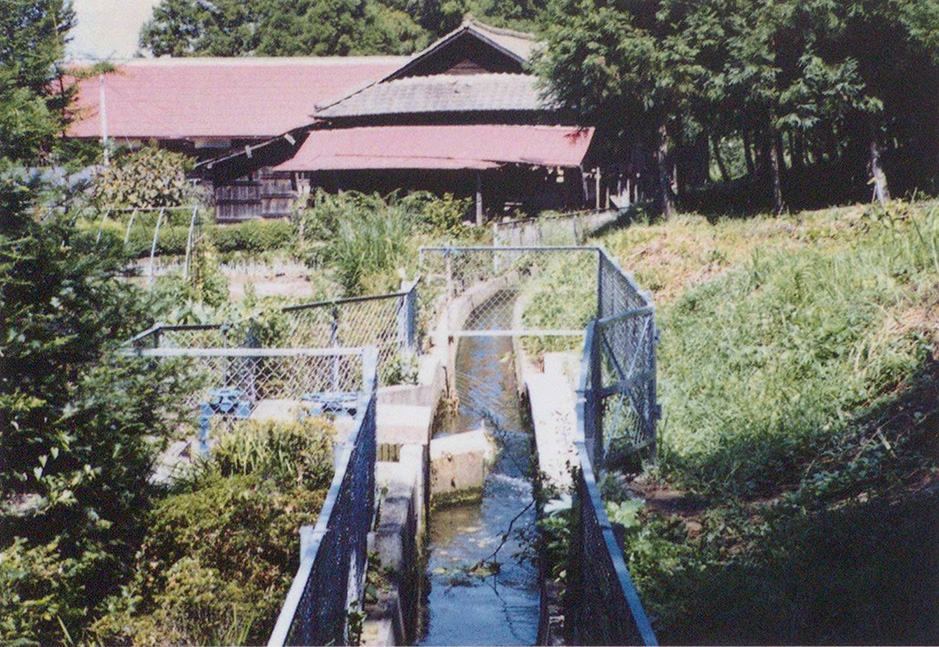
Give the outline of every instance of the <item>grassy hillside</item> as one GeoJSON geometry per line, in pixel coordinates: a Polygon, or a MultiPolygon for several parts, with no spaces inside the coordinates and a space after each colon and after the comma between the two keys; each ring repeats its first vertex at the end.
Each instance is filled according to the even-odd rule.
{"type": "Polygon", "coordinates": [[[663,641],[687,643],[935,643],[939,638],[939,428],[939,207],[896,203],[887,209],[859,207],[798,214],[788,218],[712,221],[686,216],[661,225],[637,226],[609,233],[600,241],[655,294],[661,328],[660,397],[664,410],[656,471],[637,482],[616,474],[604,484],[612,516],[624,520],[630,566],[663,641]],[[624,501],[631,488],[646,499],[637,524],[624,501]]]}

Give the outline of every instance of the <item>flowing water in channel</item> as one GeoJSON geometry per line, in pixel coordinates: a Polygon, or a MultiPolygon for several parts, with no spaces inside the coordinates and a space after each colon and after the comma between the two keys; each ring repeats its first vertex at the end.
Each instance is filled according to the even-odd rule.
{"type": "MultiPolygon", "coordinates": [[[[483,424],[496,443],[497,457],[486,478],[481,502],[434,508],[430,516],[430,532],[427,570],[430,588],[426,601],[424,629],[419,645],[534,645],[537,637],[540,603],[537,569],[530,559],[518,560],[525,547],[513,531],[495,557],[499,564],[498,572],[493,574],[484,569],[471,570],[474,565],[491,558],[515,518],[513,529],[530,528],[535,521],[531,484],[527,477],[531,455],[531,438],[520,418],[511,341],[509,337],[467,337],[460,340],[456,361],[456,378],[460,407],[447,429],[437,429],[436,436],[476,430],[483,424]]],[[[488,321],[470,318],[469,326],[483,329],[506,318],[504,308],[511,312],[513,302],[509,299],[494,309],[485,304],[477,310],[488,321]]],[[[497,294],[492,303],[499,303],[497,294]]]]}

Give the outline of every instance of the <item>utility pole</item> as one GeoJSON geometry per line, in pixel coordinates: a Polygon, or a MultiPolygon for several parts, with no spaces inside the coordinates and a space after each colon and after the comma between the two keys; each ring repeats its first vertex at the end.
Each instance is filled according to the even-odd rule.
{"type": "Polygon", "coordinates": [[[106,100],[105,81],[105,74],[99,75],[100,110],[101,126],[101,139],[103,151],[103,159],[105,168],[109,166],[109,149],[107,125],[106,100]]]}

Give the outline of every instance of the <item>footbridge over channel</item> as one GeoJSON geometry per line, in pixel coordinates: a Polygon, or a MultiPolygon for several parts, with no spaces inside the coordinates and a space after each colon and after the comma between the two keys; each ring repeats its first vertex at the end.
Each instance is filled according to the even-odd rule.
{"type": "MultiPolygon", "coordinates": [[[[221,420],[291,417],[331,411],[343,429],[335,451],[335,477],[316,525],[301,530],[301,563],[268,644],[434,644],[434,600],[419,569],[422,557],[436,552],[432,498],[455,482],[435,460],[457,463],[461,449],[442,449],[453,445],[457,433],[442,432],[441,415],[447,405],[481,436],[506,438],[522,429],[525,418],[533,432],[531,459],[544,476],[536,485],[573,510],[567,606],[559,607],[540,569],[533,632],[520,632],[520,644],[656,644],[656,637],[629,573],[597,485],[608,464],[626,456],[654,457],[656,420],[656,344],[659,339],[651,295],[643,291],[602,247],[437,247],[420,249],[420,278],[406,282],[398,293],[291,306],[283,310],[287,323],[277,338],[260,334],[258,321],[225,322],[209,326],[157,326],[139,335],[128,344],[127,354],[150,360],[188,358],[188,369],[200,377],[189,404],[200,436],[165,457],[166,466],[210,450],[221,420]],[[464,355],[499,349],[488,378],[471,369],[464,355]],[[385,588],[366,599],[368,568],[381,568],[385,588]],[[521,392],[522,416],[507,415],[505,403],[521,392]]],[[[499,464],[518,443],[495,444],[494,454],[480,460],[482,504],[499,464]]],[[[498,594],[510,583],[483,569],[479,579],[498,594]]],[[[549,514],[539,503],[528,509],[531,515],[549,514]]],[[[486,643],[485,636],[466,635],[469,644],[486,643]]],[[[483,441],[480,452],[494,453],[483,441]]]]}

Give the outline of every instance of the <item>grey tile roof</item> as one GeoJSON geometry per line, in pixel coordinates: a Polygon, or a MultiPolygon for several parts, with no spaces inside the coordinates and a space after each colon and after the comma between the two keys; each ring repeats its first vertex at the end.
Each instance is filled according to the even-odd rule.
{"type": "Polygon", "coordinates": [[[422,77],[409,77],[372,85],[334,104],[325,107],[314,114],[319,118],[332,118],[443,112],[492,111],[527,111],[552,109],[540,99],[535,76],[520,74],[473,74],[469,75],[442,75],[422,77]]]}
{"type": "Polygon", "coordinates": [[[470,18],[463,25],[491,40],[501,47],[517,56],[526,62],[531,60],[531,55],[536,42],[533,35],[518,31],[489,26],[470,18]]]}

